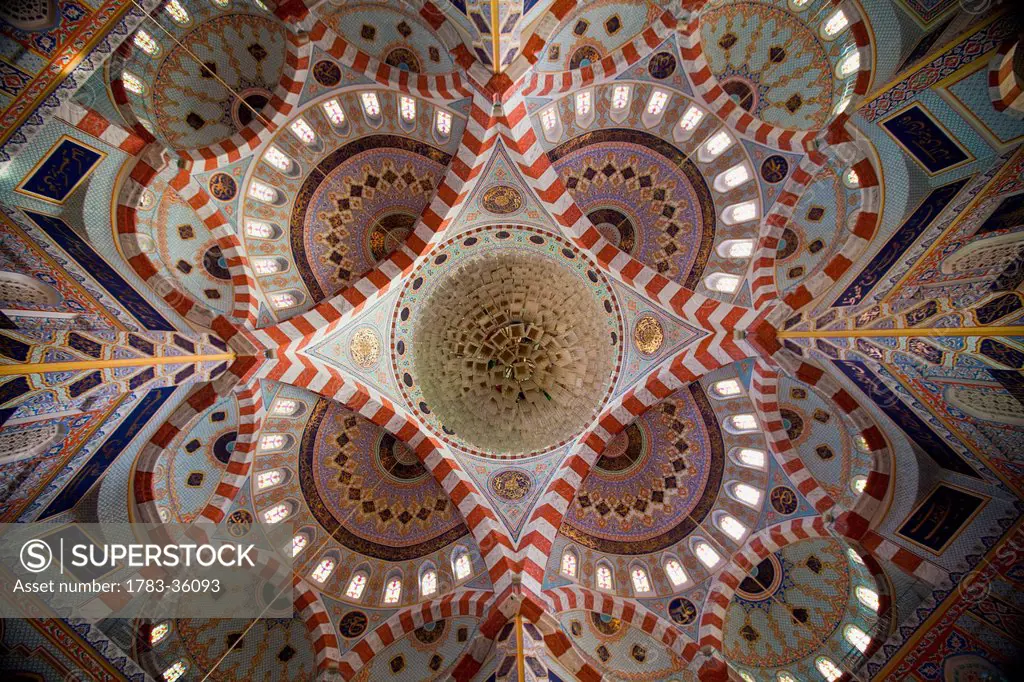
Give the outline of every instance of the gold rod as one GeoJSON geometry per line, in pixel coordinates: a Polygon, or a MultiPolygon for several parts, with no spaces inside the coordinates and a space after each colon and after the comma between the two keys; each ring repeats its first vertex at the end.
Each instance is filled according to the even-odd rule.
{"type": "Polygon", "coordinates": [[[523,640],[522,614],[516,613],[516,635],[517,657],[517,672],[518,682],[525,682],[525,664],[523,640]]]}
{"type": "Polygon", "coordinates": [[[886,337],[934,336],[947,337],[992,336],[1024,336],[1024,326],[980,326],[982,327],[930,328],[863,329],[779,331],[777,335],[779,339],[814,338],[853,338],[886,337]]]}
{"type": "Polygon", "coordinates": [[[499,0],[491,0],[491,24],[492,46],[493,58],[492,56],[494,74],[498,75],[501,71],[500,37],[499,18],[499,0]]]}
{"type": "Polygon", "coordinates": [[[4,365],[0,365],[0,376],[10,376],[81,370],[154,365],[181,364],[188,364],[222,360],[233,361],[236,357],[233,351],[214,354],[128,358],[97,360],[42,363],[24,363],[4,365]]]}

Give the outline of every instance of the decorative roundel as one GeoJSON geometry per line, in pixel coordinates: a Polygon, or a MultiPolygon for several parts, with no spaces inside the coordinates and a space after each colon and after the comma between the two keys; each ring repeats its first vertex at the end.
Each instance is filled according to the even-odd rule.
{"type": "Polygon", "coordinates": [[[601,60],[601,55],[595,47],[586,45],[575,51],[570,59],[569,68],[574,69],[595,64],[601,60]]]}
{"type": "Polygon", "coordinates": [[[523,206],[523,198],[521,193],[516,189],[512,187],[503,185],[499,185],[490,188],[484,193],[482,201],[484,208],[492,214],[505,215],[511,214],[520,210],[523,206]]]}
{"type": "Polygon", "coordinates": [[[598,612],[590,612],[591,619],[591,623],[598,634],[608,637],[619,634],[622,629],[623,624],[621,620],[598,612]]]}
{"type": "Polygon", "coordinates": [[[788,173],[789,167],[788,161],[783,156],[775,154],[768,157],[763,161],[760,170],[762,178],[767,182],[772,184],[776,184],[784,180],[788,173]]]}
{"type": "Polygon", "coordinates": [[[213,245],[204,253],[203,260],[203,268],[213,277],[225,281],[231,281],[231,275],[227,265],[227,261],[218,245],[213,245]]]}
{"type": "Polygon", "coordinates": [[[399,47],[390,51],[385,59],[385,63],[401,70],[417,73],[421,72],[422,68],[419,58],[409,49],[403,47],[399,47]]]}
{"type": "Polygon", "coordinates": [[[227,465],[234,450],[237,435],[237,431],[230,431],[220,436],[215,442],[213,448],[213,452],[216,459],[223,464],[227,465]]]}
{"type": "Polygon", "coordinates": [[[773,508],[778,514],[789,515],[796,511],[798,504],[798,499],[794,490],[786,486],[777,486],[771,490],[769,498],[773,508]]]}
{"type": "Polygon", "coordinates": [[[676,57],[672,53],[665,51],[657,53],[651,57],[648,67],[649,74],[656,79],[664,79],[670,77],[675,72],[677,65],[676,57]]]}
{"type": "Polygon", "coordinates": [[[360,611],[350,611],[344,615],[338,623],[338,630],[341,635],[346,638],[355,638],[361,636],[366,630],[368,623],[368,619],[366,614],[360,611]]]}
{"type": "Polygon", "coordinates": [[[520,470],[508,469],[499,472],[492,477],[489,483],[490,488],[494,494],[503,499],[511,501],[517,501],[525,497],[532,487],[532,482],[529,476],[520,470]]]}
{"type": "Polygon", "coordinates": [[[328,60],[320,60],[313,66],[313,76],[318,83],[326,87],[332,87],[339,84],[342,76],[340,68],[332,61],[328,60]]]}
{"type": "Polygon", "coordinates": [[[804,433],[804,419],[798,412],[792,409],[785,408],[781,408],[780,412],[785,430],[789,439],[794,442],[798,441],[804,433]]]}
{"type": "Polygon", "coordinates": [[[242,537],[247,535],[252,526],[254,520],[252,514],[247,510],[241,509],[234,512],[229,516],[227,524],[229,534],[233,537],[242,537]]]}
{"type": "Polygon", "coordinates": [[[800,238],[791,228],[787,227],[783,231],[777,250],[776,259],[781,260],[787,259],[799,250],[800,242],[800,238]]]}
{"type": "Polygon", "coordinates": [[[664,341],[664,332],[660,322],[654,315],[647,315],[640,318],[635,325],[633,337],[635,345],[640,352],[644,354],[649,355],[656,353],[661,347],[664,341]]]}
{"type": "Polygon", "coordinates": [[[373,329],[365,327],[356,331],[351,338],[349,346],[350,357],[355,364],[364,368],[370,368],[377,364],[380,357],[381,345],[380,339],[373,329]]]}
{"type": "Polygon", "coordinates": [[[212,196],[217,199],[224,202],[232,200],[236,197],[238,190],[238,185],[235,179],[229,174],[223,172],[219,172],[211,176],[208,185],[212,196]]]}
{"type": "Polygon", "coordinates": [[[669,614],[671,619],[675,622],[681,625],[687,625],[693,622],[697,616],[697,610],[695,605],[689,600],[683,597],[678,597],[669,602],[669,614]]]}
{"type": "Polygon", "coordinates": [[[414,451],[405,443],[397,439],[389,432],[382,431],[374,449],[377,464],[386,476],[400,483],[416,482],[427,476],[428,472],[414,451]]]}

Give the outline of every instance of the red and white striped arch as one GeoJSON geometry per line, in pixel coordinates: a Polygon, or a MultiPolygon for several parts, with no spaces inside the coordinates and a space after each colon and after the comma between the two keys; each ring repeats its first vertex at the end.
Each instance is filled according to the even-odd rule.
{"type": "Polygon", "coordinates": [[[1024,77],[1014,69],[1015,62],[1020,60],[1021,40],[1014,41],[1008,41],[998,48],[990,63],[988,71],[988,82],[991,101],[996,110],[1016,119],[1024,119],[1024,77]]]}

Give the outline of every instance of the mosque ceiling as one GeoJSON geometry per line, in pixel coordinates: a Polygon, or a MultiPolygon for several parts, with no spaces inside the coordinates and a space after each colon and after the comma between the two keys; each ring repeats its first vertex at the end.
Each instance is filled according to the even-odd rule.
{"type": "MultiPolygon", "coordinates": [[[[0,664],[46,680],[67,678],[76,657],[119,679],[682,680],[952,679],[961,669],[987,676],[1016,655],[1008,623],[1021,612],[1010,555],[1019,556],[1024,353],[1020,141],[1024,138],[1018,17],[998,1],[979,14],[975,3],[790,0],[682,2],[498,0],[169,0],[165,2],[22,0],[0,10],[0,231],[0,516],[7,521],[185,523],[225,536],[289,525],[294,618],[14,621],[0,628],[0,664]],[[71,634],[81,650],[55,652],[37,665],[16,644],[71,634]],[[929,614],[975,614],[940,626],[945,649],[923,651],[929,614]],[[951,585],[986,580],[969,595],[951,585]]],[[[252,598],[268,609],[282,598],[267,589],[252,598]]]]}

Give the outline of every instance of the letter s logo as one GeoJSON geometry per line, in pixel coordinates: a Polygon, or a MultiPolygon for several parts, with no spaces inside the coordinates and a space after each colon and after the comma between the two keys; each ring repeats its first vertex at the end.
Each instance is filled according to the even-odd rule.
{"type": "Polygon", "coordinates": [[[33,573],[38,573],[47,569],[52,562],[52,551],[47,543],[38,539],[33,539],[25,543],[22,548],[20,554],[20,559],[21,563],[25,569],[33,573]]]}

